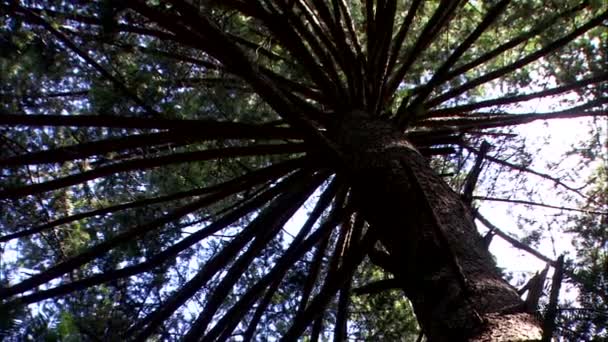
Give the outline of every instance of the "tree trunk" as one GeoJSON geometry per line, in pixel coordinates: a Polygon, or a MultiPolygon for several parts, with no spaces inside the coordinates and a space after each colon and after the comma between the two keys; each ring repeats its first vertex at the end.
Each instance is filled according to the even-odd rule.
{"type": "Polygon", "coordinates": [[[515,289],[502,279],[474,224],[470,210],[447,184],[433,172],[425,158],[406,140],[404,135],[388,122],[370,118],[364,113],[356,111],[346,116],[340,126],[337,143],[346,161],[344,172],[351,178],[354,199],[373,229],[378,229],[379,243],[388,255],[388,265],[383,266],[399,280],[406,295],[411,301],[423,331],[430,341],[511,341],[541,339],[541,324],[532,313],[527,312],[515,289]]]}

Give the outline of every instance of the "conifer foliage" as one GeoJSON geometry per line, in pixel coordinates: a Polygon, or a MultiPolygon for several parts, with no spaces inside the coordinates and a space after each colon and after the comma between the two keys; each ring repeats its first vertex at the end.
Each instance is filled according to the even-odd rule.
{"type": "MultiPolygon", "coordinates": [[[[442,183],[461,193],[472,218],[479,201],[496,186],[499,172],[531,175],[572,196],[584,195],[559,177],[532,170],[512,128],[539,120],[585,117],[605,119],[608,102],[608,6],[603,1],[317,0],[192,0],[4,1],[0,1],[0,312],[0,336],[84,340],[261,340],[332,337],[337,341],[427,337],[441,341],[441,333],[420,314],[423,306],[399,266],[412,260],[397,260],[372,212],[374,199],[360,196],[365,185],[351,171],[370,150],[360,150],[364,140],[384,132],[416,152],[442,183]],[[522,113],[520,105],[535,99],[564,99],[554,111],[522,113]],[[420,328],[415,323],[407,297],[413,301],[420,328]],[[482,178],[482,164],[495,171],[482,178]]],[[[461,247],[455,246],[441,216],[429,234],[447,251],[441,256],[451,277],[462,277],[462,293],[470,292],[467,266],[459,263],[461,247]]],[[[577,275],[574,264],[566,263],[563,276],[593,294],[588,301],[606,301],[605,275],[599,290],[592,274],[577,275]]],[[[408,188],[430,217],[441,209],[424,183],[408,188]]],[[[604,222],[594,236],[605,236],[606,205],[595,203],[582,223],[604,222]]],[[[463,339],[484,324],[483,320],[463,325],[463,339]]],[[[585,326],[558,315],[558,329],[585,326]]],[[[419,184],[415,169],[403,177],[419,184]]],[[[507,235],[487,222],[491,234],[507,235]]],[[[509,241],[522,248],[533,249],[517,241],[509,241]]],[[[482,240],[475,231],[469,241],[482,240]]],[[[593,317],[605,323],[605,313],[593,317]]],[[[384,193],[392,194],[390,179],[384,193]]]]}

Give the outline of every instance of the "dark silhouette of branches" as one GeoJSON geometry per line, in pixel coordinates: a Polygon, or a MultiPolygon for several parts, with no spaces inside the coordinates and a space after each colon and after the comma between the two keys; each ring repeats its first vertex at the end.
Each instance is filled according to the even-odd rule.
{"type": "Polygon", "coordinates": [[[314,178],[308,177],[298,178],[293,184],[291,190],[278,196],[270,205],[260,212],[255,219],[223,248],[208,261],[204,265],[198,273],[177,291],[170,296],[162,305],[137,323],[129,330],[136,335],[135,340],[144,342],[161,324],[165,320],[190,298],[204,286],[207,281],[220,270],[226,267],[234,258],[248,243],[252,242],[247,250],[235,261],[233,265],[248,265],[253,257],[261,251],[267,241],[273,237],[320,184],[325,178],[326,174],[318,174],[314,178]]]}
{"type": "Polygon", "coordinates": [[[81,220],[91,217],[104,215],[119,211],[151,205],[214,193],[223,193],[227,195],[233,192],[237,192],[245,190],[257,185],[279,177],[288,172],[302,166],[307,159],[305,158],[296,159],[274,164],[262,169],[253,171],[241,176],[219,184],[207,187],[189,190],[163,196],[132,201],[127,203],[119,204],[85,212],[63,217],[38,226],[2,236],[0,236],[0,243],[9,241],[13,239],[25,237],[62,225],[81,220]]]}
{"type": "Polygon", "coordinates": [[[472,61],[456,68],[449,73],[445,80],[448,80],[463,74],[483,64],[512,49],[520,44],[529,40],[533,37],[545,31],[555,24],[561,19],[567,18],[580,11],[586,8],[588,3],[587,1],[581,1],[581,3],[565,10],[563,12],[557,13],[544,20],[527,31],[512,39],[472,61]]]}
{"type": "Polygon", "coordinates": [[[598,84],[608,80],[608,73],[600,73],[599,75],[586,78],[568,84],[528,94],[508,96],[478,102],[465,105],[462,105],[429,111],[426,117],[444,117],[454,115],[462,115],[465,113],[484,108],[511,104],[515,103],[528,101],[534,99],[558,95],[594,84],[598,84]]]}
{"type": "Polygon", "coordinates": [[[243,124],[234,124],[232,131],[229,127],[224,133],[217,129],[206,136],[199,131],[191,129],[185,130],[175,130],[164,132],[133,135],[84,143],[25,154],[18,155],[0,160],[0,166],[26,165],[56,163],[77,159],[82,159],[90,156],[144,147],[149,147],[171,143],[176,144],[187,144],[214,139],[290,139],[294,136],[289,129],[277,127],[256,126],[243,124]]]}
{"type": "MultiPolygon", "coordinates": [[[[432,295],[432,288],[409,292],[404,274],[414,273],[410,281],[438,286],[433,268],[454,267],[440,277],[472,296],[477,275],[470,277],[468,253],[478,245],[455,246],[463,241],[480,241],[466,212],[473,199],[506,202],[594,214],[608,213],[534,201],[472,195],[485,160],[519,173],[533,175],[592,201],[558,177],[505,161],[501,155],[488,156],[488,144],[472,147],[488,136],[508,149],[519,147],[509,127],[541,120],[587,117],[605,118],[607,99],[597,91],[608,75],[590,62],[598,29],[608,20],[606,5],[576,0],[564,7],[526,20],[526,8],[540,11],[542,5],[501,0],[486,5],[457,0],[426,1],[344,0],[103,1],[98,3],[35,0],[0,4],[7,23],[0,30],[0,45],[9,70],[2,86],[0,120],[5,148],[0,158],[0,201],[8,210],[2,213],[0,242],[15,245],[21,262],[39,273],[0,284],[0,309],[4,313],[55,298],[91,305],[86,312],[100,312],[91,293],[116,289],[128,304],[108,311],[128,315],[119,333],[125,340],[169,339],[172,333],[191,341],[256,340],[260,324],[269,323],[285,341],[295,341],[305,333],[314,342],[330,330],[336,342],[350,338],[351,297],[398,288],[411,297],[432,295]],[[489,98],[482,91],[517,87],[521,77],[534,69],[557,83],[543,90],[489,98]],[[425,246],[404,255],[417,257],[437,248],[446,256],[411,267],[412,260],[397,260],[399,243],[410,244],[409,238],[388,247],[389,237],[401,238],[418,231],[425,246]],[[529,100],[578,94],[578,103],[546,113],[512,113],[514,106],[529,100]],[[439,165],[444,179],[454,171],[450,184],[463,184],[461,161],[469,151],[477,155],[460,199],[428,168],[439,165]],[[365,219],[390,215],[393,206],[372,204],[403,187],[407,208],[379,226],[368,225],[365,219]],[[380,280],[355,288],[364,258],[398,278],[380,280]],[[312,210],[294,233],[286,223],[310,203],[312,210]],[[399,215],[414,214],[430,226],[410,227],[399,215]],[[445,227],[467,230],[464,239],[448,239],[445,227]],[[182,275],[188,261],[198,263],[190,279],[182,275]],[[572,58],[567,49],[580,51],[581,62],[567,65],[572,58]],[[190,309],[189,301],[197,309],[189,323],[182,313],[190,309]],[[381,180],[377,193],[362,182],[381,180]],[[272,325],[273,318],[290,323],[282,330],[272,325]],[[157,283],[140,287],[138,280],[150,277],[157,283]],[[380,233],[387,249],[375,246],[380,233]],[[402,149],[417,157],[400,159],[402,149]],[[204,251],[205,261],[191,257],[204,251]],[[133,243],[142,249],[131,253],[133,243]],[[408,227],[390,226],[396,221],[408,227]]],[[[478,213],[473,213],[491,232],[557,268],[558,263],[498,229],[478,213]]],[[[434,323],[421,314],[420,323],[427,338],[432,340],[434,323]]],[[[418,314],[434,303],[412,300],[418,314]]],[[[563,273],[578,283],[584,279],[566,268],[563,273]]],[[[510,291],[493,268],[488,275],[510,291]]],[[[482,248],[478,264],[492,263],[482,248]]],[[[8,274],[20,271],[9,263],[8,274]]],[[[471,296],[472,311],[479,315],[471,296]]],[[[95,330],[85,335],[96,338],[95,330]]]]}
{"type": "Polygon", "coordinates": [[[0,125],[6,126],[49,127],[59,126],[78,127],[102,127],[122,129],[146,129],[173,130],[187,133],[195,131],[205,139],[238,139],[238,137],[253,134],[252,139],[256,135],[255,131],[259,128],[259,134],[268,134],[272,136],[274,132],[284,132],[285,138],[300,139],[304,137],[299,131],[284,127],[275,127],[264,125],[254,125],[242,123],[226,122],[204,119],[174,119],[144,118],[132,116],[101,115],[85,115],[23,114],[10,114],[0,111],[0,125]]]}
{"type": "Polygon", "coordinates": [[[0,191],[0,199],[7,198],[16,198],[45,192],[62,188],[81,183],[91,180],[108,176],[116,173],[137,170],[143,170],[178,163],[202,161],[219,158],[227,158],[243,156],[248,156],[295,153],[306,151],[304,144],[270,144],[266,145],[258,145],[238,147],[230,147],[218,149],[209,149],[201,151],[177,153],[165,156],[134,159],[105,166],[49,181],[11,189],[0,191]]]}
{"type": "MultiPolygon", "coordinates": [[[[214,327],[205,334],[203,340],[208,341],[213,341],[217,339],[218,335],[222,334],[219,340],[227,339],[229,335],[243,316],[251,307],[261,292],[272,283],[277,285],[272,286],[265,296],[273,296],[269,293],[274,293],[273,289],[279,285],[289,268],[324,237],[328,235],[337,224],[343,214],[340,209],[335,208],[333,212],[317,230],[307,238],[307,236],[316,222],[329,205],[332,199],[336,194],[339,184],[335,179],[334,182],[323,192],[313,210],[299,232],[281,258],[277,261],[275,265],[266,275],[250,288],[230,310],[216,323],[214,327]]],[[[196,328],[198,332],[192,331],[190,336],[195,337],[199,337],[205,330],[200,325],[192,328],[196,328]]],[[[262,300],[262,304],[268,305],[269,302],[262,300]]],[[[256,321],[253,318],[250,326],[256,321]]],[[[261,317],[260,314],[253,317],[261,317]]],[[[258,306],[256,313],[260,310],[258,306]]]]}
{"type": "Polygon", "coordinates": [[[553,209],[570,211],[574,211],[592,214],[604,215],[608,215],[608,212],[594,211],[582,209],[566,207],[553,205],[531,201],[518,199],[509,199],[497,198],[481,196],[473,196],[474,199],[489,201],[504,202],[517,204],[521,204],[533,206],[538,206],[553,209]]]}
{"type": "MultiPolygon", "coordinates": [[[[508,167],[510,169],[532,174],[538,176],[542,178],[550,181],[566,189],[575,193],[584,198],[587,197],[577,189],[567,185],[557,178],[552,176],[548,174],[539,172],[524,166],[514,164],[498,158],[487,155],[485,155],[485,159],[494,163],[508,167]]],[[[478,155],[482,154],[480,150],[478,150],[471,146],[465,145],[460,145],[478,155]]]]}
{"type": "MultiPolygon", "coordinates": [[[[236,222],[239,219],[259,208],[288,187],[294,182],[285,181],[265,191],[231,211],[204,228],[192,234],[146,261],[132,266],[130,266],[110,272],[96,275],[80,280],[69,283],[47,290],[37,292],[17,298],[14,302],[6,305],[17,304],[27,304],[37,302],[45,299],[64,295],[96,285],[148,271],[165,263],[187,248],[236,222]]],[[[221,196],[210,196],[198,203],[206,204],[210,204],[219,199],[221,196]]],[[[92,249],[98,249],[97,246],[92,249]]]]}
{"type": "MultiPolygon", "coordinates": [[[[509,0],[502,0],[488,10],[481,22],[477,26],[458,46],[446,60],[437,70],[429,82],[427,82],[417,94],[412,103],[407,106],[410,108],[415,108],[415,107],[423,104],[426,99],[437,85],[444,81],[449,70],[457,63],[460,58],[471,46],[497,19],[506,9],[511,1],[509,0]]],[[[402,113],[397,113],[397,115],[406,115],[407,110],[402,113]]],[[[400,118],[396,118],[401,122],[400,118]]]]}
{"type": "Polygon", "coordinates": [[[429,100],[427,104],[428,107],[434,107],[448,100],[458,96],[482,84],[486,83],[503,76],[539,59],[564,46],[575,39],[604,21],[608,18],[608,10],[590,20],[570,33],[554,41],[548,45],[504,67],[487,73],[456,88],[434,98],[429,100]]]}

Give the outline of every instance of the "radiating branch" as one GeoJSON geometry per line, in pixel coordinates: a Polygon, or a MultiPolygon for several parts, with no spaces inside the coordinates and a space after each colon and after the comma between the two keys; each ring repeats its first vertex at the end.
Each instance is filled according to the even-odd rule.
{"type": "Polygon", "coordinates": [[[597,211],[581,209],[552,205],[532,201],[517,199],[511,199],[499,198],[480,196],[473,196],[473,199],[487,201],[503,202],[507,203],[520,204],[532,206],[536,206],[553,209],[569,211],[573,211],[591,214],[602,215],[608,215],[608,212],[597,211]]]}
{"type": "MultiPolygon", "coordinates": [[[[524,166],[514,164],[498,158],[486,155],[485,158],[486,159],[497,164],[505,166],[511,169],[516,170],[523,172],[532,174],[548,180],[568,190],[572,191],[576,193],[583,198],[588,198],[583,194],[579,190],[567,185],[557,178],[551,176],[551,175],[539,172],[524,166]]],[[[465,144],[460,144],[465,148],[473,152],[478,155],[480,155],[481,151],[474,148],[465,144]]]]}
{"type": "Polygon", "coordinates": [[[551,342],[555,330],[559,295],[563,277],[564,255],[561,255],[557,260],[555,264],[555,270],[553,275],[550,295],[543,323],[543,333],[542,342],[551,342]]]}
{"type": "MultiPolygon", "coordinates": [[[[82,289],[149,271],[161,265],[174,259],[181,252],[202,240],[233,224],[253,211],[258,209],[279,194],[291,187],[294,182],[284,181],[252,198],[207,226],[193,233],[161,252],[151,257],[144,262],[112,271],[95,275],[65,284],[46,290],[36,292],[15,299],[12,305],[24,305],[40,301],[49,298],[62,296],[82,289]]],[[[203,205],[210,205],[221,199],[225,196],[212,195],[205,198],[203,202],[199,202],[203,205]]]]}
{"type": "Polygon", "coordinates": [[[526,41],[550,28],[559,20],[570,16],[586,8],[588,4],[588,1],[584,0],[578,4],[552,16],[549,19],[541,21],[540,23],[516,37],[502,44],[496,48],[486,53],[470,62],[458,67],[450,72],[448,76],[444,79],[447,81],[453,78],[461,75],[495,58],[505,52],[509,51],[518,45],[526,41]]]}
{"type": "Polygon", "coordinates": [[[512,237],[499,228],[493,224],[477,211],[474,214],[476,219],[477,219],[494,232],[495,234],[511,244],[514,247],[525,251],[531,254],[541,260],[553,266],[555,265],[555,261],[545,256],[536,250],[531,247],[512,237]]]}
{"type": "Polygon", "coordinates": [[[231,147],[190,152],[177,153],[158,157],[134,159],[99,167],[95,169],[40,183],[9,189],[0,190],[0,199],[9,198],[13,199],[35,194],[38,194],[86,182],[87,181],[104,177],[117,173],[136,170],[144,170],[177,163],[193,162],[197,162],[214,159],[239,157],[246,156],[284,154],[301,153],[306,151],[306,144],[271,144],[263,145],[256,145],[236,147],[231,147]]]}
{"type": "MultiPolygon", "coordinates": [[[[460,2],[459,0],[442,0],[430,19],[428,21],[412,47],[409,51],[399,67],[389,79],[387,86],[386,94],[394,94],[399,84],[403,79],[407,73],[407,72],[421,54],[434,40],[441,30],[450,20],[460,2]]],[[[406,104],[402,103],[403,108],[406,104]]]]}
{"type": "Polygon", "coordinates": [[[475,189],[478,179],[482,169],[482,164],[485,157],[491,146],[488,142],[484,140],[482,142],[476,158],[475,163],[469,174],[467,175],[463,189],[462,196],[464,203],[470,206],[472,202],[474,189],[475,189]]]}
{"type": "Polygon", "coordinates": [[[429,111],[427,117],[431,118],[436,117],[448,117],[454,115],[461,115],[483,108],[505,105],[527,101],[534,99],[558,95],[585,87],[594,84],[608,81],[608,72],[604,73],[601,73],[595,76],[584,78],[580,80],[560,86],[536,92],[525,94],[501,97],[469,104],[445,108],[429,111]]]}
{"type": "Polygon", "coordinates": [[[54,265],[38,274],[24,280],[16,284],[6,288],[0,288],[0,299],[4,299],[16,294],[23,293],[74,270],[83,265],[105,254],[112,249],[144,234],[148,232],[180,219],[185,216],[198,210],[205,205],[209,199],[205,198],[199,200],[193,201],[186,205],[178,208],[161,217],[118,234],[111,238],[100,243],[73,257],[54,265]]]}
{"type": "Polygon", "coordinates": [[[371,282],[360,287],[358,287],[352,290],[353,294],[358,295],[371,295],[384,292],[389,290],[396,289],[402,289],[402,282],[395,278],[387,278],[389,279],[384,279],[376,281],[371,282]]]}
{"type": "Polygon", "coordinates": [[[608,10],[593,18],[583,25],[566,35],[552,42],[546,46],[506,66],[493,71],[488,72],[483,75],[432,99],[426,104],[429,108],[434,107],[448,100],[456,97],[472,89],[496,79],[521,68],[550,54],[561,48],[600,24],[608,18],[608,10]]]}
{"type": "Polygon", "coordinates": [[[378,239],[374,232],[368,232],[361,241],[353,246],[352,252],[348,256],[343,262],[341,266],[336,272],[331,274],[330,278],[323,285],[319,292],[302,313],[300,317],[296,317],[288,331],[284,334],[283,339],[286,341],[296,340],[303,333],[306,328],[316,317],[322,313],[329,302],[344,283],[349,279],[353,272],[360,263],[369,250],[378,239]]]}
{"type": "Polygon", "coordinates": [[[436,130],[440,130],[446,128],[463,132],[470,130],[476,130],[521,125],[540,120],[569,119],[583,117],[608,117],[608,111],[600,109],[596,110],[586,110],[590,108],[600,107],[603,104],[608,103],[608,98],[600,98],[579,106],[561,111],[540,113],[522,113],[518,114],[510,113],[475,113],[456,118],[455,117],[440,119],[430,119],[416,122],[416,126],[425,127],[432,127],[436,130]]]}
{"type": "MultiPolygon", "coordinates": [[[[232,72],[246,80],[259,95],[282,117],[294,127],[303,131],[309,139],[335,153],[339,153],[330,141],[317,130],[314,123],[300,112],[296,111],[289,100],[289,96],[266,76],[260,73],[257,64],[248,57],[228,36],[206,17],[200,13],[196,7],[182,0],[171,0],[182,16],[177,17],[149,6],[142,0],[129,0],[126,5],[177,35],[184,35],[193,39],[196,46],[220,61],[232,72]],[[186,22],[193,26],[188,29],[180,24],[186,22]]],[[[284,40],[285,33],[294,33],[290,25],[279,25],[285,21],[281,16],[270,16],[262,10],[258,9],[254,14],[264,16],[264,22],[283,43],[288,48],[293,45],[300,54],[294,54],[306,62],[309,54],[297,34],[291,34],[284,40]]],[[[318,64],[310,56],[309,61],[312,65],[305,65],[314,76],[320,69],[318,64]]],[[[333,93],[333,87],[328,87],[324,77],[318,84],[320,88],[329,94],[333,93]]]]}
{"type": "MultiPolygon", "coordinates": [[[[259,294],[274,281],[279,281],[283,278],[290,267],[325,236],[327,236],[340,220],[344,213],[342,209],[334,211],[330,216],[310,237],[306,238],[315,223],[330,203],[332,198],[335,194],[335,185],[333,190],[327,189],[320,200],[321,205],[315,206],[311,215],[280,259],[276,262],[274,267],[242,296],[240,300],[226,313],[204,337],[202,341],[216,341],[219,334],[223,332],[224,337],[231,332],[241,319],[243,314],[246,313],[246,308],[251,306],[259,294]]],[[[199,331],[204,332],[203,326],[198,326],[199,331]]],[[[207,306],[203,314],[207,315],[207,306]]],[[[218,289],[222,287],[218,284],[218,289]]]]}
{"type": "MultiPolygon", "coordinates": [[[[434,73],[430,81],[425,84],[414,99],[408,106],[409,109],[414,108],[419,105],[422,105],[437,85],[441,84],[445,79],[449,70],[458,62],[460,58],[487,29],[494,23],[506,9],[511,0],[502,0],[489,9],[481,21],[477,26],[456,48],[452,53],[434,73]]],[[[407,110],[403,113],[399,113],[396,115],[405,115],[411,110],[407,110]]]]}
{"type": "MultiPolygon", "coordinates": [[[[0,167],[7,166],[27,165],[65,162],[69,160],[82,159],[94,155],[102,155],[107,153],[166,144],[186,144],[215,139],[261,139],[265,140],[282,139],[292,139],[296,136],[290,128],[284,128],[241,124],[235,123],[232,128],[224,131],[218,130],[203,132],[197,129],[175,130],[163,132],[131,135],[83,143],[41,151],[18,155],[0,160],[0,167]]],[[[232,125],[226,123],[226,128],[232,125]]]]}
{"type": "Polygon", "coordinates": [[[255,242],[268,239],[268,232],[278,232],[304,202],[328,175],[322,173],[312,177],[302,177],[298,174],[289,178],[295,179],[289,192],[282,193],[233,239],[202,266],[199,272],[178,290],[171,295],[161,306],[149,314],[130,329],[135,341],[144,341],[157,330],[159,326],[190,298],[204,286],[217,272],[226,267],[245,246],[251,242],[254,243],[246,253],[247,257],[240,258],[234,265],[248,264],[251,256],[257,254],[256,250],[260,249],[260,244],[255,242]]]}
{"type": "Polygon", "coordinates": [[[207,187],[189,190],[158,197],[142,199],[97,209],[68,216],[63,217],[39,226],[11,233],[0,237],[0,243],[7,242],[13,239],[25,237],[62,225],[92,217],[129,209],[146,206],[193,197],[199,196],[211,193],[220,193],[231,194],[226,191],[232,191],[237,192],[246,190],[256,185],[281,176],[290,171],[303,166],[307,158],[299,158],[279,163],[257,170],[251,171],[246,174],[228,181],[215,185],[207,187]]]}
{"type": "Polygon", "coordinates": [[[176,130],[184,132],[196,132],[206,139],[233,139],[250,134],[261,136],[267,133],[271,136],[275,134],[283,134],[292,139],[302,139],[303,135],[296,130],[283,127],[274,127],[266,125],[255,125],[243,123],[227,122],[205,119],[170,119],[148,118],[99,114],[100,115],[67,115],[45,114],[10,114],[0,110],[0,125],[9,126],[52,127],[60,126],[90,128],[95,127],[101,127],[123,129],[141,129],[176,130]],[[248,133],[248,131],[255,131],[259,128],[258,133],[248,133]],[[281,128],[281,130],[275,130],[271,128],[281,128]]]}

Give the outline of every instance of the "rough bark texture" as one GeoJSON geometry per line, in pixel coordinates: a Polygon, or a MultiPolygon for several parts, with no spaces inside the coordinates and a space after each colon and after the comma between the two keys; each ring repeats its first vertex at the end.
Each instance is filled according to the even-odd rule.
{"type": "Polygon", "coordinates": [[[513,341],[538,339],[542,336],[541,325],[532,313],[525,313],[523,303],[515,289],[502,279],[474,224],[470,211],[455,192],[431,170],[425,158],[388,122],[371,119],[362,111],[347,114],[340,125],[337,142],[346,160],[345,172],[351,178],[355,199],[372,227],[379,230],[380,243],[390,255],[392,273],[405,284],[403,290],[411,301],[425,335],[432,341],[513,341]]]}

